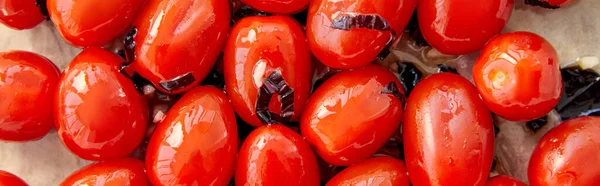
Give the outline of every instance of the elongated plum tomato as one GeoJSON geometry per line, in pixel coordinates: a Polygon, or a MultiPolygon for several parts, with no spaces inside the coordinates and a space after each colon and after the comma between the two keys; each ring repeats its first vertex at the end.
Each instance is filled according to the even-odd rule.
{"type": "Polygon", "coordinates": [[[223,47],[229,29],[230,17],[229,2],[225,0],[149,0],[140,14],[134,22],[134,28],[128,37],[132,39],[126,41],[127,58],[133,61],[128,72],[132,70],[153,83],[162,92],[173,94],[180,94],[190,89],[201,82],[208,74],[214,65],[223,47]]]}
{"type": "Polygon", "coordinates": [[[313,54],[322,62],[326,65],[333,68],[355,68],[364,66],[370,63],[393,41],[394,37],[398,38],[403,32],[405,27],[408,23],[417,3],[417,0],[313,0],[309,8],[306,30],[309,47],[313,54]]]}
{"type": "Polygon", "coordinates": [[[83,50],[79,55],[75,57],[64,72],[59,82],[56,99],[55,118],[59,137],[68,149],[81,158],[89,160],[105,160],[123,157],[132,152],[141,142],[145,134],[148,121],[148,108],[146,100],[138,93],[133,84],[128,78],[119,72],[120,64],[122,60],[119,56],[99,48],[89,48],[83,50]]]}
{"type": "Polygon", "coordinates": [[[8,172],[1,170],[0,171],[0,186],[28,186],[28,184],[23,180],[17,176],[9,172],[8,172]]]}
{"type": "Polygon", "coordinates": [[[350,165],[367,159],[385,144],[388,140],[397,131],[402,118],[402,110],[404,94],[401,84],[393,73],[383,67],[376,65],[369,65],[360,69],[342,72],[335,75],[325,82],[314,92],[309,101],[301,120],[300,128],[307,141],[312,145],[321,158],[333,165],[350,165]]]}
{"type": "Polygon", "coordinates": [[[360,185],[368,183],[372,185],[408,186],[409,186],[409,180],[405,166],[403,161],[390,157],[374,157],[363,162],[350,166],[339,173],[328,182],[326,186],[343,186],[360,185]]]}
{"type": "Polygon", "coordinates": [[[600,121],[600,117],[585,116],[569,120],[552,129],[546,134],[542,138],[534,150],[529,163],[528,172],[528,176],[531,186],[556,186],[560,185],[583,186],[600,185],[600,159],[591,157],[596,157],[600,151],[600,121]]]}
{"type": "Polygon", "coordinates": [[[36,0],[0,0],[0,23],[1,23],[13,29],[20,30],[29,29],[34,27],[43,21],[45,17],[37,6],[36,0]]]}
{"type": "Polygon", "coordinates": [[[11,141],[26,141],[39,139],[46,135],[54,125],[52,112],[53,104],[53,100],[60,73],[58,69],[51,61],[44,57],[34,53],[23,51],[12,51],[10,52],[0,52],[0,140],[11,141]]]}
{"type": "Polygon", "coordinates": [[[285,126],[278,124],[273,124],[260,127],[251,132],[242,145],[238,157],[237,167],[235,175],[235,186],[242,186],[250,185],[255,186],[278,186],[282,185],[291,186],[318,186],[320,181],[320,176],[316,158],[309,145],[303,140],[301,136],[285,126]]]}
{"type": "Polygon", "coordinates": [[[407,101],[403,127],[403,137],[405,156],[410,179],[413,185],[448,185],[483,186],[488,176],[492,163],[494,148],[494,134],[491,114],[480,99],[476,89],[468,80],[458,75],[450,73],[440,73],[427,77],[414,88],[407,101]]]}
{"type": "Polygon", "coordinates": [[[495,113],[504,118],[515,121],[527,121],[536,119],[545,115],[549,112],[557,105],[562,93],[562,78],[557,54],[554,48],[544,39],[540,36],[533,33],[525,32],[514,32],[500,35],[492,39],[486,46],[480,55],[473,68],[473,75],[475,83],[483,100],[490,110],[495,113]]]}
{"type": "Polygon", "coordinates": [[[149,185],[144,169],[144,163],[139,160],[131,158],[122,158],[124,159],[113,160],[95,163],[87,166],[73,173],[64,180],[59,186],[80,186],[84,185],[93,186],[145,186],[149,185]]]}
{"type": "Polygon", "coordinates": [[[241,0],[241,2],[257,10],[271,13],[280,14],[291,14],[299,12],[308,7],[311,0],[241,0]]]}
{"type": "Polygon", "coordinates": [[[486,182],[485,186],[527,186],[526,184],[514,178],[507,176],[499,175],[501,176],[496,176],[492,178],[488,179],[488,181],[486,182]]]}
{"type": "Polygon", "coordinates": [[[479,50],[484,47],[487,41],[501,32],[511,15],[514,4],[514,0],[488,0],[484,1],[476,0],[420,0],[418,6],[418,22],[422,33],[426,41],[433,47],[442,53],[456,55],[468,54],[479,50]]]}
{"type": "Polygon", "coordinates": [[[226,83],[226,89],[236,111],[245,121],[254,126],[258,126],[269,123],[278,123],[282,120],[298,120],[310,93],[311,87],[311,58],[302,29],[298,23],[290,17],[284,16],[270,16],[268,17],[247,17],[237,22],[231,33],[224,51],[224,75],[226,83]],[[271,87],[275,87],[271,93],[271,87]],[[279,88],[277,84],[283,85],[279,88]]]}
{"type": "Polygon", "coordinates": [[[156,128],[147,148],[146,163],[149,178],[154,185],[207,185],[224,186],[228,184],[233,175],[238,145],[237,127],[234,112],[225,94],[220,90],[213,87],[203,86],[192,89],[188,92],[170,109],[165,118],[156,128]]]}
{"type": "Polygon", "coordinates": [[[146,0],[112,0],[108,1],[70,0],[48,0],[47,5],[50,16],[57,29],[65,40],[72,45],[80,47],[100,47],[125,33],[127,28],[129,28],[134,19],[142,8],[146,0]]]}

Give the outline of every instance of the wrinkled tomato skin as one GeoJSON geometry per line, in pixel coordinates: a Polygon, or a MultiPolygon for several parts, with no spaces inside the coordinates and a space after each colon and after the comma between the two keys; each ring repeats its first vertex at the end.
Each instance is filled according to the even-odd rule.
{"type": "MultiPolygon", "coordinates": [[[[224,51],[224,74],[226,85],[226,91],[237,113],[247,122],[256,127],[263,125],[257,116],[256,107],[260,88],[267,77],[276,71],[280,72],[289,88],[294,89],[293,106],[293,115],[291,119],[297,121],[308,99],[311,89],[311,82],[312,74],[310,53],[302,29],[298,23],[290,17],[284,16],[270,16],[268,17],[247,17],[237,22],[231,33],[224,51]]],[[[269,104],[275,107],[271,111],[277,114],[281,114],[281,100],[277,99],[269,104]]]]}
{"type": "Polygon", "coordinates": [[[79,186],[83,185],[96,186],[145,186],[149,185],[144,168],[144,163],[139,160],[131,158],[122,158],[124,159],[113,160],[95,163],[82,168],[68,176],[59,186],[79,186]]]}
{"type": "Polygon", "coordinates": [[[53,104],[53,100],[60,73],[57,67],[48,59],[40,55],[34,53],[23,51],[11,51],[9,52],[0,52],[0,140],[9,141],[28,141],[40,139],[48,133],[54,125],[52,112],[53,104]]]}
{"type": "Polygon", "coordinates": [[[123,157],[132,152],[141,142],[145,134],[148,121],[148,109],[147,102],[135,88],[134,84],[125,76],[119,72],[121,58],[115,54],[99,48],[90,48],[84,50],[72,61],[64,72],[59,82],[54,111],[58,134],[64,145],[72,152],[81,158],[88,160],[105,160],[123,157]]]}
{"type": "Polygon", "coordinates": [[[126,32],[146,1],[147,0],[121,0],[99,1],[73,0],[48,0],[47,3],[49,14],[58,31],[67,42],[75,46],[82,47],[100,47],[108,43],[126,32]]]}
{"type": "Polygon", "coordinates": [[[29,29],[34,27],[41,23],[46,17],[41,13],[40,8],[37,7],[36,0],[0,0],[0,23],[1,23],[8,27],[16,30],[20,30],[29,29]]]}
{"type": "Polygon", "coordinates": [[[374,185],[409,186],[409,180],[405,166],[403,161],[390,157],[374,157],[363,162],[350,166],[339,173],[328,182],[326,186],[343,186],[362,185],[366,183],[370,183],[374,185]]]}
{"type": "Polygon", "coordinates": [[[364,68],[342,72],[335,75],[321,85],[312,95],[301,119],[300,128],[308,143],[312,145],[319,156],[329,164],[341,166],[353,164],[367,159],[385,144],[394,134],[402,120],[402,108],[403,102],[392,94],[381,93],[390,82],[398,87],[399,92],[403,97],[402,85],[393,73],[381,66],[375,65],[369,65],[364,68]]]}
{"type": "Polygon", "coordinates": [[[241,0],[241,2],[257,10],[258,10],[270,13],[281,14],[290,14],[297,13],[303,10],[309,6],[310,0],[241,0]]]}
{"type": "Polygon", "coordinates": [[[17,176],[9,172],[8,172],[1,170],[0,171],[0,186],[28,186],[28,184],[23,180],[17,176]]]}
{"type": "Polygon", "coordinates": [[[467,54],[475,52],[483,48],[487,41],[501,32],[511,15],[514,4],[514,0],[493,0],[485,1],[463,0],[420,0],[417,7],[418,11],[418,22],[423,36],[430,45],[442,53],[446,54],[457,55],[467,54]]]}
{"type": "Polygon", "coordinates": [[[318,186],[320,181],[320,177],[317,160],[309,145],[303,140],[301,136],[285,126],[278,124],[272,124],[259,127],[250,133],[240,148],[235,176],[235,186],[242,186],[248,185],[257,186],[278,186],[282,185],[291,186],[318,186]]]}
{"type": "Polygon", "coordinates": [[[351,13],[372,15],[375,14],[380,16],[386,20],[398,38],[403,32],[417,4],[417,0],[313,0],[309,8],[306,30],[309,47],[313,54],[322,62],[326,65],[333,68],[342,68],[346,69],[362,67],[372,62],[392,39],[393,35],[392,31],[383,31],[363,28],[348,30],[335,29],[330,26],[336,16],[342,13],[351,13]]]}
{"type": "Polygon", "coordinates": [[[544,135],[534,150],[529,163],[528,172],[528,178],[531,186],[555,186],[559,185],[582,186],[600,185],[600,159],[596,158],[600,149],[600,117],[585,116],[576,118],[566,121],[554,128],[544,135]]]}
{"type": "Polygon", "coordinates": [[[533,33],[525,32],[514,32],[500,35],[494,38],[487,44],[473,68],[473,73],[474,81],[483,100],[491,111],[506,119],[514,121],[527,121],[536,119],[542,117],[552,110],[558,103],[562,94],[563,84],[557,53],[550,43],[540,36],[533,33]]]}
{"type": "Polygon", "coordinates": [[[133,60],[130,69],[153,83],[161,92],[172,94],[181,94],[197,85],[206,77],[213,67],[224,45],[229,28],[230,20],[230,13],[229,2],[225,0],[149,0],[144,8],[134,22],[134,27],[138,29],[134,38],[135,46],[133,60]],[[194,80],[187,85],[168,90],[159,84],[162,82],[166,82],[185,75],[189,73],[193,75],[194,80]]]}
{"type": "Polygon", "coordinates": [[[483,186],[491,168],[494,149],[494,136],[492,118],[490,113],[480,99],[476,89],[466,78],[450,73],[441,73],[429,76],[415,86],[407,102],[403,127],[403,141],[406,161],[410,179],[413,185],[430,185],[434,186],[453,185],[483,186]]]}
{"type": "Polygon", "coordinates": [[[485,185],[486,186],[527,186],[526,184],[514,178],[508,176],[500,175],[489,179],[488,180],[485,185]]]}
{"type": "Polygon", "coordinates": [[[146,163],[149,178],[154,185],[220,185],[224,186],[228,184],[233,175],[238,145],[238,138],[235,114],[226,96],[221,90],[213,87],[204,86],[193,89],[186,93],[168,112],[165,119],[159,124],[150,140],[147,150],[146,163]]]}

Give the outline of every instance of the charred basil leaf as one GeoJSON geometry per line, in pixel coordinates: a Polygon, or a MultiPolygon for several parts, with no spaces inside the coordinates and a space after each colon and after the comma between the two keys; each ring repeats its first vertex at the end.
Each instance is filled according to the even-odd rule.
{"type": "Polygon", "coordinates": [[[415,40],[415,43],[420,46],[430,46],[424,38],[420,30],[418,22],[418,18],[417,11],[414,11],[408,24],[405,29],[413,40],[415,40]]]}
{"type": "MultiPolygon", "coordinates": [[[[50,20],[49,14],[47,6],[47,4],[46,0],[36,0],[36,5],[40,10],[41,14],[45,16],[46,18],[46,20],[50,20]]],[[[25,1],[23,0],[22,0],[20,1],[25,1]]]]}
{"type": "Polygon", "coordinates": [[[437,65],[438,69],[438,73],[444,72],[448,72],[456,74],[458,74],[457,70],[456,69],[451,67],[446,64],[439,64],[437,65]]]}
{"type": "Polygon", "coordinates": [[[536,132],[540,129],[547,124],[548,120],[548,118],[549,117],[545,116],[544,117],[534,120],[526,122],[526,124],[527,128],[535,133],[536,132]]]}
{"type": "Polygon", "coordinates": [[[136,44],[134,40],[134,38],[137,34],[137,28],[135,27],[133,27],[128,33],[125,38],[123,42],[124,44],[125,56],[125,60],[130,63],[131,62],[136,59],[135,50],[136,44]]]}
{"type": "Polygon", "coordinates": [[[406,95],[410,95],[410,94],[416,85],[416,84],[420,82],[423,77],[422,73],[414,64],[410,63],[397,62],[398,68],[398,72],[400,76],[400,80],[402,84],[404,91],[406,95]]]}
{"type": "Polygon", "coordinates": [[[402,103],[405,103],[405,95],[400,92],[395,82],[389,82],[380,93],[383,94],[391,94],[395,97],[399,99],[402,103]]]}
{"type": "Polygon", "coordinates": [[[559,103],[556,108],[563,120],[565,120],[579,116],[588,115],[600,115],[600,76],[592,70],[583,70],[577,67],[572,67],[570,68],[565,68],[561,70],[564,88],[563,90],[563,94],[559,103]]]}
{"type": "Polygon", "coordinates": [[[388,42],[385,48],[379,53],[378,57],[379,61],[385,59],[390,53],[389,49],[395,40],[396,38],[396,34],[391,28],[390,24],[382,17],[378,15],[374,14],[341,14],[335,18],[332,22],[331,27],[335,29],[350,30],[356,28],[363,28],[384,31],[392,31],[392,36],[388,42]]]}
{"type": "Polygon", "coordinates": [[[164,89],[170,92],[170,91],[182,89],[189,85],[195,81],[195,76],[194,78],[192,71],[181,76],[179,76],[170,80],[163,81],[159,82],[159,86],[160,86],[164,89]]]}
{"type": "Polygon", "coordinates": [[[264,80],[262,85],[259,90],[258,95],[256,106],[256,113],[258,118],[262,123],[267,124],[274,124],[278,123],[287,124],[289,123],[294,112],[294,90],[289,87],[283,78],[280,71],[274,71],[264,80]],[[281,114],[274,113],[269,110],[269,106],[272,96],[276,95],[276,93],[281,101],[281,114]]]}

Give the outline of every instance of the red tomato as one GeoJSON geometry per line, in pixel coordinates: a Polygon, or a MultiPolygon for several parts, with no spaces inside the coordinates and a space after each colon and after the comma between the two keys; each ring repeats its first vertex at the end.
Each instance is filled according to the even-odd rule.
{"type": "Polygon", "coordinates": [[[222,49],[229,29],[230,17],[229,2],[225,0],[150,0],[134,22],[133,43],[128,43],[130,50],[128,58],[134,58],[130,68],[153,83],[160,91],[173,94],[180,94],[190,89],[201,82],[208,74],[214,65],[222,49]]]}
{"type": "Polygon", "coordinates": [[[289,118],[297,121],[311,92],[311,58],[302,29],[296,21],[286,16],[270,16],[268,17],[247,17],[237,22],[231,33],[224,51],[224,75],[226,83],[226,91],[236,111],[245,121],[254,126],[260,126],[267,123],[278,123],[282,121],[270,122],[264,119],[260,121],[257,112],[262,106],[269,106],[268,110],[279,116],[284,108],[290,108],[285,113],[293,114],[289,118]],[[273,74],[280,74],[284,82],[292,93],[287,98],[291,103],[283,99],[287,92],[280,91],[273,95],[278,96],[269,103],[271,97],[260,90],[271,86],[273,74]],[[258,97],[264,96],[263,101],[258,97]]]}
{"type": "Polygon", "coordinates": [[[0,186],[28,186],[28,184],[20,178],[12,173],[1,170],[0,171],[0,186]]]}
{"type": "Polygon", "coordinates": [[[315,147],[315,151],[327,162],[333,165],[347,165],[359,162],[368,158],[384,145],[393,135],[398,128],[402,118],[402,110],[404,93],[401,84],[393,73],[383,67],[376,65],[370,65],[363,68],[339,73],[335,75],[321,85],[310,98],[304,114],[301,119],[300,128],[307,141],[315,147]]]}
{"type": "Polygon", "coordinates": [[[422,34],[427,42],[442,53],[456,55],[468,54],[479,50],[484,47],[485,43],[493,37],[501,32],[510,17],[514,4],[514,0],[489,0],[485,1],[477,0],[420,0],[418,6],[418,21],[422,34]]]}
{"type": "Polygon", "coordinates": [[[526,184],[514,178],[507,176],[499,175],[501,176],[496,176],[492,178],[488,179],[488,181],[486,182],[485,186],[527,186],[526,184]]]}
{"type": "Polygon", "coordinates": [[[529,163],[528,172],[528,176],[531,186],[555,186],[559,185],[580,186],[585,186],[600,185],[600,159],[596,158],[600,149],[600,121],[600,117],[590,117],[586,116],[569,120],[552,129],[546,134],[542,138],[534,150],[529,163]]]}
{"type": "Polygon", "coordinates": [[[255,9],[266,12],[278,14],[291,14],[299,12],[307,8],[311,0],[241,0],[241,2],[255,9]]]}
{"type": "Polygon", "coordinates": [[[123,157],[132,152],[141,142],[145,134],[148,121],[148,107],[146,101],[135,88],[133,83],[125,76],[119,72],[119,66],[122,60],[119,56],[99,48],[90,48],[82,51],[70,64],[64,72],[60,79],[58,93],[56,98],[55,117],[59,137],[69,150],[81,158],[89,160],[103,160],[123,157]]]}
{"type": "MultiPolygon", "coordinates": [[[[313,0],[309,9],[306,30],[309,47],[313,54],[322,62],[328,66],[335,68],[356,68],[370,64],[395,36],[398,37],[404,32],[404,28],[408,23],[417,3],[417,0],[313,0]],[[343,18],[351,15],[361,15],[378,16],[388,22],[387,29],[361,28],[352,28],[348,30],[333,28],[332,24],[343,18]]],[[[382,25],[374,23],[379,22],[369,18],[372,22],[364,22],[363,25],[382,25]]]]}
{"type": "Polygon", "coordinates": [[[370,185],[374,186],[376,185],[405,186],[409,186],[409,180],[405,166],[403,161],[390,157],[375,157],[363,162],[350,166],[339,173],[328,182],[326,186],[341,186],[364,185],[370,185]]]}
{"type": "Polygon", "coordinates": [[[84,185],[89,186],[144,186],[149,185],[144,169],[144,163],[139,160],[131,158],[124,158],[122,159],[100,162],[89,165],[73,173],[62,182],[59,186],[80,186],[84,185]]]}
{"type": "Polygon", "coordinates": [[[146,165],[151,182],[155,185],[227,185],[233,176],[238,146],[238,140],[235,114],[225,94],[219,89],[207,86],[195,88],[188,92],[170,109],[162,123],[156,128],[147,148],[146,165]]]}
{"type": "Polygon", "coordinates": [[[26,141],[39,139],[46,135],[54,125],[52,113],[54,91],[58,83],[59,75],[59,70],[49,59],[34,53],[23,51],[12,51],[10,52],[0,52],[0,98],[3,98],[0,102],[0,140],[13,141],[26,141]]]}
{"type": "Polygon", "coordinates": [[[301,136],[285,126],[277,124],[260,127],[251,132],[242,145],[239,153],[235,178],[236,186],[243,186],[247,185],[258,186],[279,186],[283,185],[290,186],[318,186],[320,181],[319,169],[316,158],[308,144],[303,140],[301,136]]]}
{"type": "Polygon", "coordinates": [[[6,26],[18,30],[29,29],[34,27],[43,21],[45,17],[41,12],[37,4],[36,0],[0,0],[0,22],[6,26]]]}
{"type": "Polygon", "coordinates": [[[500,35],[494,38],[487,44],[473,68],[473,75],[475,83],[483,100],[491,111],[504,118],[515,121],[527,121],[536,119],[545,115],[549,112],[557,105],[562,93],[562,79],[558,57],[554,48],[544,39],[540,36],[533,33],[525,32],[514,32],[500,35]]]}
{"type": "Polygon", "coordinates": [[[480,99],[476,89],[469,81],[458,75],[450,73],[442,73],[429,76],[416,85],[408,98],[403,127],[403,137],[405,156],[408,170],[412,184],[417,185],[450,185],[473,186],[483,186],[488,176],[492,164],[494,149],[494,134],[491,114],[480,99]]]}

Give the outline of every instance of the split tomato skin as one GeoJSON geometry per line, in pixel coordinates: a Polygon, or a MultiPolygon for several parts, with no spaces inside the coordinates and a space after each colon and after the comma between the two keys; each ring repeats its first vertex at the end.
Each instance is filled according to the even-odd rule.
{"type": "Polygon", "coordinates": [[[491,168],[494,150],[494,139],[493,124],[491,114],[480,99],[476,89],[466,78],[450,73],[440,73],[429,76],[416,85],[407,101],[403,126],[403,139],[406,162],[412,185],[458,185],[483,186],[491,168]]]}
{"type": "Polygon", "coordinates": [[[124,159],[113,160],[95,163],[82,168],[68,176],[59,186],[75,186],[86,185],[93,186],[97,185],[108,186],[145,186],[149,185],[144,168],[144,163],[139,160],[131,158],[122,158],[124,159]]]}
{"type": "Polygon", "coordinates": [[[297,13],[307,8],[311,0],[241,0],[241,2],[257,10],[258,10],[270,13],[281,14],[290,14],[297,13]]]}
{"type": "Polygon", "coordinates": [[[1,170],[0,171],[0,186],[28,186],[28,184],[23,180],[17,176],[9,172],[8,172],[1,170]]]}
{"type": "Polygon", "coordinates": [[[590,116],[583,116],[566,121],[554,128],[544,135],[534,150],[529,163],[528,172],[528,178],[531,186],[544,186],[567,185],[577,186],[600,185],[600,160],[595,158],[600,150],[600,117],[590,116]]]}
{"type": "Polygon", "coordinates": [[[37,6],[36,0],[0,0],[0,22],[6,26],[13,29],[18,30],[30,29],[36,26],[46,19],[37,6]]]}
{"type": "Polygon", "coordinates": [[[489,179],[488,180],[485,185],[486,186],[526,186],[528,185],[514,178],[508,176],[500,175],[489,179]]]}
{"type": "Polygon", "coordinates": [[[328,182],[325,186],[342,186],[361,185],[367,183],[374,185],[409,186],[410,183],[406,169],[403,161],[390,157],[374,157],[360,163],[350,166],[339,173],[328,182]]]}
{"type": "Polygon", "coordinates": [[[20,142],[42,139],[52,128],[54,124],[52,112],[53,104],[53,99],[58,82],[60,73],[58,68],[48,59],[40,55],[31,52],[21,51],[11,51],[7,52],[0,52],[0,97],[2,100],[0,102],[0,140],[20,142]]]}
{"type": "Polygon", "coordinates": [[[212,87],[202,86],[193,89],[186,93],[169,111],[164,119],[155,130],[149,142],[145,159],[149,178],[154,185],[227,185],[234,173],[238,144],[238,138],[235,114],[225,94],[219,89],[212,87]]]}

